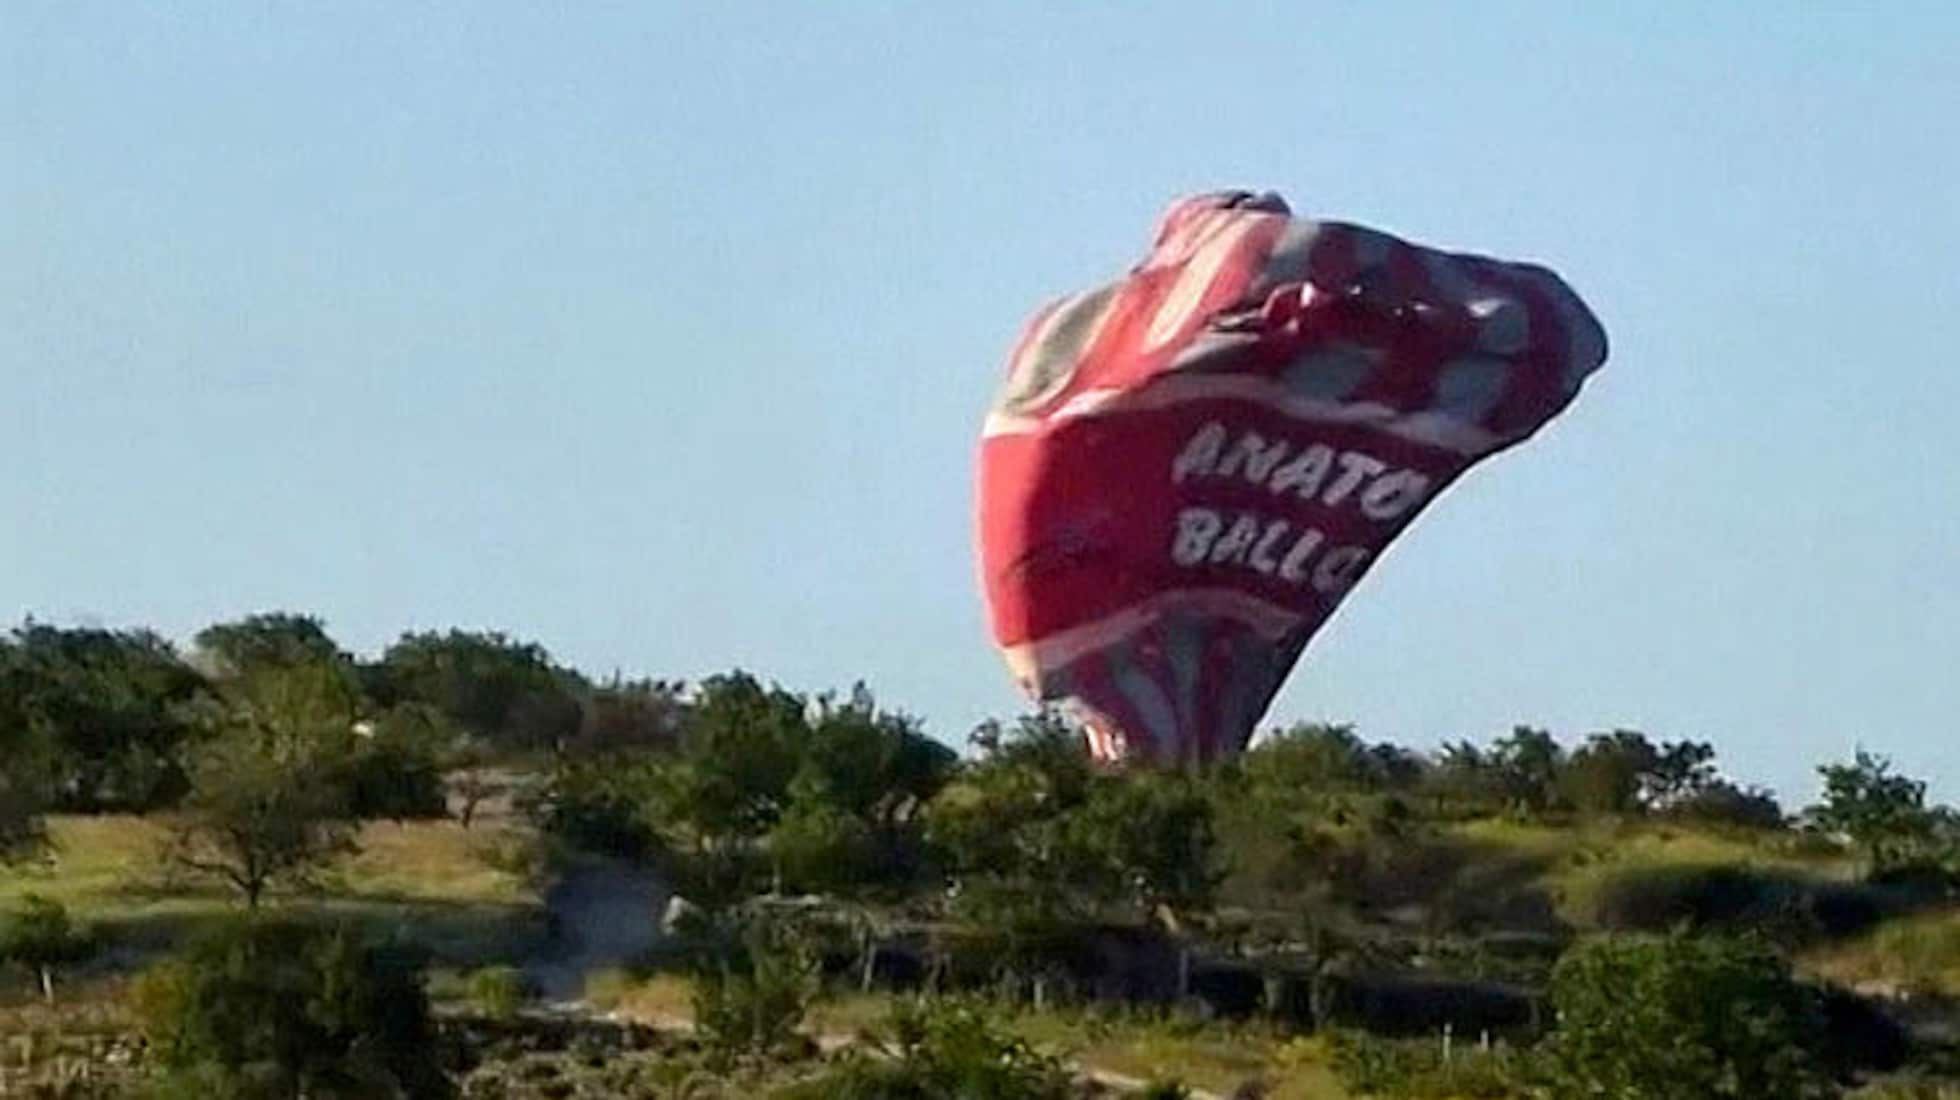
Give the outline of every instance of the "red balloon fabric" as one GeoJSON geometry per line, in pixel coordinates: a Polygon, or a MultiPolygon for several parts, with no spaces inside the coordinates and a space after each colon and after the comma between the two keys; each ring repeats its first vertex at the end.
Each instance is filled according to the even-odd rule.
{"type": "Polygon", "coordinates": [[[1361,226],[1296,218],[1278,195],[1234,191],[1178,201],[1162,217],[1150,253],[1125,278],[1045,305],[1027,324],[1010,357],[1007,382],[985,422],[979,462],[978,553],[991,631],[1017,681],[1032,698],[1059,703],[1081,721],[1096,757],[1194,764],[1241,751],[1305,645],[1393,539],[1458,476],[1479,460],[1524,440],[1568,405],[1606,356],[1606,336],[1590,310],[1560,278],[1540,266],[1434,251],[1361,226]]]}

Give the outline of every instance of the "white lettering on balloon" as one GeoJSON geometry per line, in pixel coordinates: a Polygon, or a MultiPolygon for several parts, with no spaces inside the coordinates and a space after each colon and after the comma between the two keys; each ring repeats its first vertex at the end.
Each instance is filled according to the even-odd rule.
{"type": "Polygon", "coordinates": [[[1359,577],[1372,555],[1369,548],[1349,545],[1325,547],[1326,536],[1319,528],[1300,528],[1282,520],[1268,520],[1247,511],[1231,515],[1210,508],[1192,507],[1178,513],[1171,558],[1180,566],[1215,565],[1238,565],[1292,584],[1308,586],[1325,597],[1344,593],[1359,577]]]}
{"type": "MultiPolygon", "coordinates": [[[[1306,502],[1329,508],[1352,507],[1371,522],[1386,523],[1411,515],[1432,492],[1433,478],[1417,470],[1400,468],[1362,451],[1338,450],[1319,442],[1298,443],[1248,430],[1237,432],[1214,420],[1195,431],[1170,463],[1172,484],[1211,482],[1262,488],[1280,504],[1306,502]]],[[[1182,567],[1233,566],[1335,598],[1352,586],[1366,569],[1374,553],[1368,546],[1331,544],[1321,528],[1238,508],[1186,507],[1178,513],[1171,546],[1171,560],[1182,567]]]]}
{"type": "Polygon", "coordinates": [[[1170,475],[1174,485],[1197,479],[1235,480],[1266,489],[1276,496],[1289,493],[1302,500],[1315,500],[1332,507],[1358,497],[1363,514],[1377,521],[1393,520],[1411,512],[1428,496],[1432,478],[1415,470],[1395,468],[1378,458],[1358,451],[1335,451],[1324,443],[1309,443],[1296,449],[1291,441],[1270,438],[1246,430],[1235,439],[1223,424],[1212,420],[1195,432],[1172,461],[1170,475]]]}

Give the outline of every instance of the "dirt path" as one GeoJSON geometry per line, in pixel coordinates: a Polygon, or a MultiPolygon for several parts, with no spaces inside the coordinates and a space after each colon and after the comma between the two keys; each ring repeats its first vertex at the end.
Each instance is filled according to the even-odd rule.
{"type": "Polygon", "coordinates": [[[524,968],[547,1002],[575,1001],[582,997],[586,978],[591,972],[626,965],[658,943],[660,915],[670,893],[656,876],[645,870],[620,861],[593,859],[568,867],[545,895],[545,904],[556,931],[557,947],[548,954],[531,960],[524,968]]]}

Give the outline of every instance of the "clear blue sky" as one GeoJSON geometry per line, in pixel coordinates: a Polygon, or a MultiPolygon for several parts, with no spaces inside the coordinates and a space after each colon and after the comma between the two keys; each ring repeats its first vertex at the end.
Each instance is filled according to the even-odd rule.
{"type": "Polygon", "coordinates": [[[1569,735],[1616,725],[1715,741],[1734,774],[1808,798],[1813,764],[1866,743],[1960,799],[1960,182],[1960,8],[1943,4],[1280,4],[1203,17],[1211,5],[779,4],[95,4],[22,2],[0,16],[0,614],[155,627],[181,640],[208,622],[268,607],[316,611],[345,645],[372,654],[405,628],[503,627],[588,670],[693,677],[740,664],[804,689],[865,679],[949,740],[1018,702],[984,635],[970,549],[971,467],[979,422],[1014,330],[1040,298],[1108,276],[1137,256],[1159,207],[1177,193],[1223,185],[1277,188],[1307,213],[1369,222],[1433,244],[1547,261],[1587,296],[1612,332],[1613,358],[1568,415],[1530,444],[1482,466],[1420,519],[1321,633],[1272,717],[1353,719],[1367,735],[1425,745],[1529,722],[1569,735]]]}

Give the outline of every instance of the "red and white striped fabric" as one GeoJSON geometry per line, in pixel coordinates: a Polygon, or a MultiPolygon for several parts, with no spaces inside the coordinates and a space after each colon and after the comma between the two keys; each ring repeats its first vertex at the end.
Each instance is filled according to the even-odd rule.
{"type": "Polygon", "coordinates": [[[979,559],[991,630],[1017,680],[1034,699],[1059,702],[1081,719],[1098,758],[1198,763],[1241,750],[1302,649],[1372,562],[1429,501],[1479,459],[1522,441],[1565,407],[1606,357],[1605,332],[1567,284],[1542,267],[1430,250],[1360,226],[1295,218],[1278,195],[1227,191],[1180,200],[1161,218],[1151,252],[1124,279],[1047,304],[1030,320],[1012,352],[1006,386],[985,421],[979,466],[979,559]]]}

